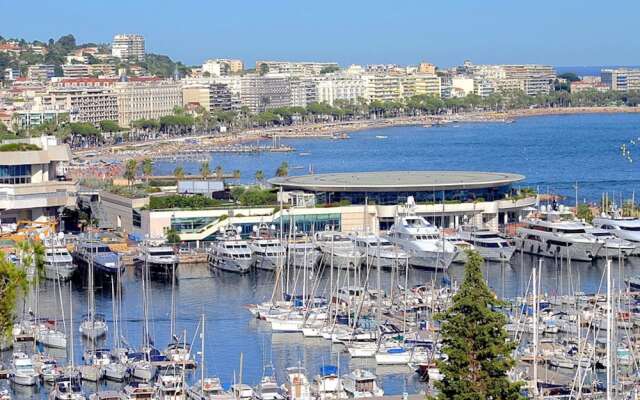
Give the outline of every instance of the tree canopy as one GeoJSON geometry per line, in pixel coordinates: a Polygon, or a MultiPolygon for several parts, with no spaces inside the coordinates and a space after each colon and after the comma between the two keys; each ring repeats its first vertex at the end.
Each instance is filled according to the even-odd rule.
{"type": "Polygon", "coordinates": [[[512,400],[521,399],[519,383],[511,382],[506,374],[514,364],[511,353],[515,345],[509,342],[505,327],[506,315],[494,310],[502,304],[490,290],[483,277],[480,267],[484,261],[476,251],[467,251],[468,260],[465,266],[464,279],[458,292],[454,295],[452,306],[439,317],[443,322],[441,329],[443,347],[442,352],[448,356],[448,360],[437,363],[445,378],[436,384],[439,393],[437,398],[441,400],[458,399],[472,400],[477,399],[512,400]]]}

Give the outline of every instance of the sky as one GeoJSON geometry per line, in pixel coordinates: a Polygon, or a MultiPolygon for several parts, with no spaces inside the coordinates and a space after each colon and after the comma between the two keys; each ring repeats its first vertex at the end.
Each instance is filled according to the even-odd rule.
{"type": "Polygon", "coordinates": [[[559,66],[617,65],[639,65],[640,42],[634,34],[640,12],[640,1],[544,0],[446,0],[435,1],[325,0],[321,1],[289,0],[179,0],[57,0],[0,0],[0,36],[45,41],[71,32],[79,42],[110,42],[115,33],[138,33],[145,36],[147,51],[166,55],[190,65],[200,64],[208,58],[241,58],[249,68],[259,59],[303,61],[333,61],[345,66],[351,64],[395,63],[405,65],[428,61],[442,67],[457,65],[468,59],[475,63],[541,63],[559,66]]]}

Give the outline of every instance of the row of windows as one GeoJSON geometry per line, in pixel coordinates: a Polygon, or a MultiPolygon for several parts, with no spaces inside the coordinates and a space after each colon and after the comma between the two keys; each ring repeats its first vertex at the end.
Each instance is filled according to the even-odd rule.
{"type": "Polygon", "coordinates": [[[0,183],[5,184],[22,184],[31,183],[31,165],[0,165],[0,183]]]}
{"type": "Polygon", "coordinates": [[[436,203],[444,201],[458,201],[463,202],[484,200],[485,201],[493,201],[505,198],[505,195],[511,191],[511,187],[508,185],[505,186],[480,189],[441,191],[401,192],[324,192],[316,193],[318,203],[322,204],[331,203],[339,203],[344,200],[352,204],[364,204],[366,199],[370,204],[387,205],[393,205],[405,203],[408,197],[412,196],[417,203],[436,203]]]}

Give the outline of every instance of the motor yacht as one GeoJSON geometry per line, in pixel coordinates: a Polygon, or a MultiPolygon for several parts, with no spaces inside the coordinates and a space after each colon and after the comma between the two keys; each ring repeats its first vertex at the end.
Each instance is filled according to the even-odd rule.
{"type": "Polygon", "coordinates": [[[524,221],[524,226],[517,229],[515,238],[516,248],[522,249],[524,252],[540,256],[551,257],[565,257],[577,261],[591,261],[596,258],[604,243],[591,234],[587,233],[585,225],[574,218],[573,214],[569,212],[562,206],[557,210],[548,210],[543,206],[540,212],[524,221]]]}
{"type": "Polygon", "coordinates": [[[475,250],[475,247],[470,243],[462,239],[456,234],[453,235],[448,235],[444,236],[445,240],[452,244],[456,247],[458,251],[456,256],[452,262],[457,263],[463,264],[467,262],[467,250],[475,250]]]}
{"type": "Polygon", "coordinates": [[[376,235],[371,234],[367,235],[359,235],[352,238],[358,250],[363,256],[363,263],[372,267],[388,269],[406,266],[409,261],[409,255],[402,249],[398,246],[391,243],[388,239],[376,235]]]}
{"type": "Polygon", "coordinates": [[[123,274],[125,267],[121,260],[119,255],[111,250],[109,246],[99,241],[93,240],[85,240],[78,243],[73,254],[73,258],[76,264],[84,268],[88,268],[92,264],[95,271],[104,275],[116,277],[118,273],[123,274]]]}
{"type": "Polygon", "coordinates": [[[386,237],[390,242],[399,246],[409,254],[409,263],[415,267],[439,270],[447,270],[450,265],[458,253],[458,249],[451,243],[445,240],[438,229],[420,216],[416,215],[413,211],[415,204],[411,196],[406,205],[402,206],[394,223],[386,235],[386,237]]]}
{"type": "Polygon", "coordinates": [[[611,216],[605,215],[593,219],[592,224],[594,227],[606,230],[618,237],[625,240],[636,243],[640,243],[640,219],[631,217],[624,217],[617,215],[611,216]]]}
{"type": "Polygon", "coordinates": [[[73,263],[73,259],[67,248],[61,241],[60,237],[54,237],[55,238],[45,239],[44,243],[45,249],[45,254],[44,275],[46,279],[54,280],[59,279],[63,281],[69,280],[73,276],[77,269],[77,266],[73,263]]]}
{"type": "Polygon", "coordinates": [[[462,225],[457,232],[459,238],[473,245],[475,250],[487,261],[509,261],[515,251],[515,247],[505,238],[499,232],[486,229],[478,229],[469,225],[462,225]]]}
{"type": "Polygon", "coordinates": [[[328,230],[316,233],[316,242],[322,254],[323,263],[327,266],[332,266],[341,269],[357,269],[362,263],[362,254],[356,249],[355,245],[348,236],[338,232],[328,230]]]}
{"type": "Polygon", "coordinates": [[[600,241],[604,242],[602,247],[598,253],[598,257],[610,258],[627,257],[637,255],[640,250],[640,242],[636,243],[623,239],[614,235],[612,231],[600,228],[590,227],[585,228],[588,233],[594,236],[600,241]]]}
{"type": "Polygon", "coordinates": [[[265,270],[274,271],[283,266],[285,261],[285,250],[281,242],[275,235],[275,226],[270,227],[266,224],[261,224],[258,226],[254,226],[253,231],[248,242],[249,247],[253,253],[255,268],[265,270]]]}
{"type": "Polygon", "coordinates": [[[15,352],[13,354],[11,366],[9,373],[9,378],[12,383],[23,386],[32,386],[36,385],[40,377],[39,373],[35,369],[31,358],[26,354],[22,352],[15,352]]]}
{"type": "Polygon", "coordinates": [[[223,271],[244,274],[249,272],[253,261],[252,252],[246,241],[241,238],[239,232],[240,228],[236,229],[233,225],[227,225],[223,232],[213,244],[209,252],[208,261],[210,267],[223,271]]]}
{"type": "Polygon", "coordinates": [[[320,259],[321,253],[310,236],[304,235],[296,235],[287,241],[286,248],[287,250],[288,264],[298,268],[305,268],[312,269],[316,266],[320,259]]]}
{"type": "Polygon", "coordinates": [[[179,258],[174,248],[157,242],[149,241],[141,245],[139,254],[135,257],[134,262],[136,267],[140,268],[146,264],[150,275],[165,277],[171,277],[177,270],[179,263],[179,258]]]}

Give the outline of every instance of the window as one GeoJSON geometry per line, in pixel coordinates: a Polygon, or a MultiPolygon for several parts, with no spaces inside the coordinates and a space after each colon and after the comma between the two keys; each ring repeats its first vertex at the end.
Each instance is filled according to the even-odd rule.
{"type": "Polygon", "coordinates": [[[31,177],[32,173],[31,169],[31,165],[0,165],[0,184],[26,184],[31,183],[31,177]]]}

